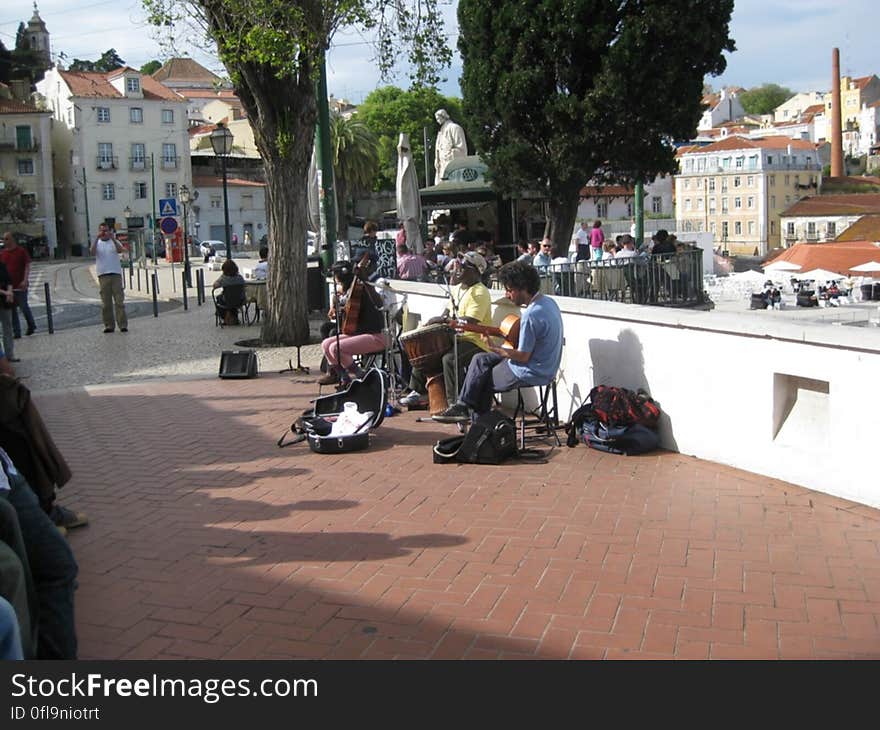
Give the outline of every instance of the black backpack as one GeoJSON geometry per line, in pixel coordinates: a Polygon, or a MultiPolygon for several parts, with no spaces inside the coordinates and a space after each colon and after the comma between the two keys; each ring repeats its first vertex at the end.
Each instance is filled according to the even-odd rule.
{"type": "Polygon", "coordinates": [[[513,420],[497,411],[491,411],[482,415],[471,426],[466,435],[453,437],[438,441],[434,448],[433,463],[469,463],[497,465],[518,454],[516,425],[513,420]]]}

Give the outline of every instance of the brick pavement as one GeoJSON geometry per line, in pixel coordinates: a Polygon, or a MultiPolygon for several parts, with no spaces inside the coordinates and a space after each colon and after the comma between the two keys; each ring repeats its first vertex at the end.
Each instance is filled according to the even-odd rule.
{"type": "Polygon", "coordinates": [[[76,614],[83,658],[880,658],[880,512],[768,478],[673,453],[625,458],[586,449],[557,449],[546,465],[444,466],[432,464],[430,445],[455,427],[414,423],[415,413],[385,420],[368,452],[337,456],[312,454],[303,444],[279,450],[274,443],[317,390],[309,377],[266,375],[252,381],[186,381],[36,394],[39,407],[76,476],[61,492],[62,503],[89,511],[91,524],[69,534],[81,568],[76,614]]]}

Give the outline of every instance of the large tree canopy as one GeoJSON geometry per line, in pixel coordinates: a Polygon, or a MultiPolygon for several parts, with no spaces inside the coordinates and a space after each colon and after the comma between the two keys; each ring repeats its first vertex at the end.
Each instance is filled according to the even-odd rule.
{"type": "Polygon", "coordinates": [[[739,98],[744,110],[750,114],[770,114],[780,105],[795,95],[791,90],[773,83],[766,83],[758,87],[755,87],[739,94],[739,98]]]}
{"type": "Polygon", "coordinates": [[[450,58],[435,0],[189,0],[143,0],[155,24],[181,23],[182,15],[193,17],[213,40],[249,120],[265,168],[269,235],[268,309],[263,321],[262,338],[265,343],[295,345],[309,341],[306,293],[306,228],[308,219],[307,182],[316,121],[316,83],[319,66],[337,28],[352,25],[376,29],[382,44],[377,63],[384,69],[404,52],[413,67],[415,79],[423,83],[436,83],[438,68],[450,58]]]}
{"type": "Polygon", "coordinates": [[[426,183],[424,176],[424,129],[428,128],[429,152],[429,166],[433,168],[433,155],[431,147],[438,127],[433,116],[438,108],[445,108],[453,119],[467,129],[468,125],[462,117],[461,100],[440,94],[437,88],[418,86],[406,91],[394,86],[385,86],[375,90],[368,95],[358,109],[357,115],[372,131],[378,139],[379,155],[379,170],[373,185],[374,190],[395,189],[397,170],[397,146],[401,131],[409,135],[414,163],[417,171],[420,185],[430,184],[433,177],[426,183]]]}
{"type": "Polygon", "coordinates": [[[76,58],[72,61],[69,67],[70,71],[91,72],[102,72],[106,73],[125,66],[125,61],[121,59],[115,49],[110,48],[101,55],[98,61],[83,60],[76,58]]]}
{"type": "Polygon", "coordinates": [[[724,71],[723,51],[735,49],[727,31],[734,0],[459,0],[459,49],[463,59],[462,91],[471,133],[497,190],[515,195],[525,190],[544,192],[549,197],[553,240],[559,250],[567,250],[576,215],[579,189],[589,181],[632,183],[675,171],[675,153],[671,141],[692,138],[700,117],[704,76],[724,71]]]}

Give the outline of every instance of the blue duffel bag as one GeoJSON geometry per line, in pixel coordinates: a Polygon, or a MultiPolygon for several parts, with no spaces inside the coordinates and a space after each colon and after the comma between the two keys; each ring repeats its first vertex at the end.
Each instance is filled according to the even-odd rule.
{"type": "Polygon", "coordinates": [[[649,452],[659,447],[659,436],[657,432],[641,424],[632,424],[628,426],[618,426],[610,427],[600,421],[591,419],[584,422],[582,426],[582,438],[585,444],[591,448],[616,454],[629,455],[635,455],[649,452]]]}

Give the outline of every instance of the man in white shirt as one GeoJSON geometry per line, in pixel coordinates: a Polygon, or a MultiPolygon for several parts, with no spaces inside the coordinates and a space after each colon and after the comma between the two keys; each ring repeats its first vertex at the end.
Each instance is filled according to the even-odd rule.
{"type": "Polygon", "coordinates": [[[107,225],[103,223],[99,226],[98,236],[93,242],[90,249],[92,255],[96,257],[96,272],[98,277],[104,327],[104,333],[113,333],[117,324],[121,332],[128,332],[127,317],[124,306],[124,294],[122,284],[122,270],[119,256],[124,250],[122,245],[116,238],[107,225]]]}

